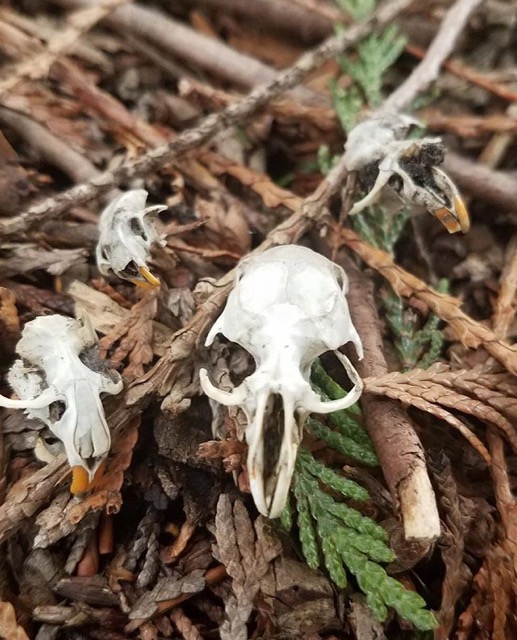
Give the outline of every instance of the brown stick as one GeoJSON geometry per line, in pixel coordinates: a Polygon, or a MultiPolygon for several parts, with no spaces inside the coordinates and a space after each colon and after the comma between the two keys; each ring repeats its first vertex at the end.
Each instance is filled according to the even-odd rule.
{"type": "Polygon", "coordinates": [[[312,44],[325,38],[333,31],[334,23],[328,16],[292,2],[291,0],[237,0],[188,0],[188,4],[207,8],[222,13],[228,13],[264,28],[266,26],[276,31],[291,34],[307,44],[312,44]]]}
{"type": "Polygon", "coordinates": [[[155,170],[184,152],[206,142],[218,133],[249,117],[283,92],[295,86],[311,71],[336,55],[352,46],[373,29],[381,27],[392,22],[397,15],[411,4],[413,0],[394,0],[381,6],[368,21],[353,26],[345,32],[331,37],[316,49],[302,56],[294,65],[277,75],[273,81],[252,91],[241,101],[228,107],[220,113],[211,115],[204,119],[199,126],[184,132],[167,145],[152,150],[134,161],[129,161],[114,169],[104,172],[99,176],[33,206],[19,215],[0,224],[0,232],[7,235],[18,233],[49,218],[64,214],[72,206],[85,203],[108,191],[130,177],[141,176],[155,170]]]}
{"type": "MultiPolygon", "coordinates": [[[[517,92],[513,91],[505,86],[492,81],[476,70],[454,61],[449,61],[444,63],[444,68],[451,73],[476,85],[502,98],[511,102],[517,102],[517,92]]],[[[426,51],[415,45],[408,44],[405,49],[415,57],[422,58],[427,55],[426,51]]]]}
{"type": "MultiPolygon", "coordinates": [[[[365,423],[380,461],[387,484],[394,499],[400,506],[406,539],[420,540],[427,552],[428,547],[440,534],[440,524],[435,495],[428,476],[424,451],[413,424],[404,408],[398,402],[364,393],[361,402],[365,423]]],[[[362,378],[387,374],[388,368],[384,356],[380,324],[373,292],[373,283],[364,276],[352,260],[341,251],[337,261],[344,267],[351,285],[347,296],[353,322],[359,333],[363,343],[364,357],[362,361],[357,361],[355,365],[362,378]]]]}
{"type": "Polygon", "coordinates": [[[48,163],[58,168],[76,182],[92,179],[100,173],[92,163],[81,154],[76,151],[68,144],[60,140],[45,127],[26,115],[8,108],[0,106],[0,123],[7,125],[15,131],[48,163]]]}
{"type": "Polygon", "coordinates": [[[35,514],[49,500],[54,487],[71,472],[63,454],[57,457],[54,461],[32,474],[16,483],[10,490],[3,505],[0,506],[0,545],[7,540],[25,520],[35,514]]]}
{"type": "MultiPolygon", "coordinates": [[[[188,26],[157,10],[136,4],[121,7],[106,17],[104,22],[123,36],[128,35],[152,42],[162,48],[170,55],[220,78],[228,80],[242,88],[249,90],[259,85],[273,81],[277,74],[276,70],[250,56],[240,53],[220,40],[199,33],[188,26]]],[[[53,0],[56,4],[68,8],[94,8],[99,5],[100,0],[53,0]]],[[[298,97],[315,98],[315,94],[308,90],[302,88],[297,90],[298,97]]]]}
{"type": "Polygon", "coordinates": [[[514,175],[500,171],[496,171],[454,153],[450,152],[445,157],[444,168],[460,189],[477,198],[502,210],[511,212],[517,217],[517,181],[514,175]]]}
{"type": "Polygon", "coordinates": [[[415,97],[424,90],[438,77],[441,66],[453,49],[460,33],[473,11],[481,4],[482,0],[457,0],[447,13],[441,23],[438,32],[421,63],[416,67],[408,78],[386,99],[381,108],[382,111],[390,111],[399,112],[408,107],[415,97]]]}

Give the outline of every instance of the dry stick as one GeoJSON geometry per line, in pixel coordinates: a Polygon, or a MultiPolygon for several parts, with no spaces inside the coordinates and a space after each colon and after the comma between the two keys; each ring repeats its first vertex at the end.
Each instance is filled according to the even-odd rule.
{"type": "Polygon", "coordinates": [[[290,0],[224,0],[186,0],[189,5],[205,7],[224,14],[229,13],[258,25],[263,30],[266,26],[274,30],[294,34],[305,43],[312,44],[328,36],[334,29],[334,21],[328,16],[294,3],[290,0]]]}
{"type": "Polygon", "coordinates": [[[482,0],[457,0],[453,6],[449,9],[440,25],[439,31],[427,51],[424,60],[413,71],[407,80],[402,83],[384,102],[382,106],[382,111],[391,111],[398,112],[406,108],[422,90],[437,79],[441,67],[446,57],[452,52],[458,37],[472,12],[481,4],[482,0]]]}
{"type": "MultiPolygon", "coordinates": [[[[423,553],[427,552],[428,546],[440,536],[440,523],[436,500],[428,475],[424,451],[413,424],[406,411],[399,402],[365,393],[360,400],[367,429],[373,442],[391,493],[400,505],[406,539],[417,539],[424,545],[423,553]]],[[[364,350],[364,359],[354,363],[362,378],[388,374],[388,367],[384,356],[380,324],[375,301],[372,281],[367,279],[348,256],[341,254],[337,259],[344,268],[351,284],[347,296],[353,323],[359,331],[364,350]]]]}
{"type": "MultiPolygon", "coordinates": [[[[186,361],[192,361],[192,352],[200,346],[199,341],[206,333],[209,324],[214,321],[226,299],[235,279],[236,267],[226,274],[216,283],[214,292],[198,309],[188,324],[173,335],[167,352],[148,373],[133,384],[126,394],[127,404],[133,404],[143,399],[147,394],[154,393],[163,396],[171,393],[171,397],[165,399],[162,405],[163,409],[171,408],[181,399],[174,396],[171,391],[186,361]]],[[[322,217],[326,211],[326,203],[340,188],[346,175],[342,164],[336,166],[320,184],[315,192],[302,201],[293,195],[293,200],[299,204],[295,213],[273,230],[259,246],[248,255],[258,254],[271,247],[295,242],[309,228],[313,221],[322,217]]]]}
{"type": "MultiPolygon", "coordinates": [[[[220,40],[199,33],[188,26],[159,11],[141,5],[135,4],[119,8],[106,18],[105,23],[123,35],[129,35],[149,41],[165,50],[168,54],[218,77],[225,79],[248,90],[260,85],[271,82],[276,76],[276,70],[250,56],[240,53],[220,40]]],[[[66,8],[95,6],[100,0],[52,0],[57,4],[66,8]]],[[[318,95],[302,86],[294,90],[298,98],[315,100],[318,95]]]]}
{"type": "Polygon", "coordinates": [[[231,105],[222,112],[206,117],[199,126],[184,132],[169,144],[150,151],[136,160],[127,162],[118,167],[103,173],[99,176],[31,207],[24,212],[0,225],[0,232],[7,235],[18,233],[42,221],[66,213],[70,207],[86,203],[130,178],[147,174],[173,159],[181,153],[207,142],[218,133],[249,117],[283,92],[298,84],[309,72],[353,45],[374,29],[390,23],[402,11],[411,4],[413,0],[393,0],[376,11],[372,18],[364,23],[352,26],[348,31],[331,37],[316,49],[302,56],[293,66],[278,74],[273,81],[252,91],[242,101],[231,105]]]}
{"type": "Polygon", "coordinates": [[[48,42],[44,51],[40,51],[17,64],[5,79],[0,82],[0,99],[22,81],[26,79],[34,80],[45,76],[56,59],[75,45],[78,38],[91,29],[112,10],[130,0],[104,0],[99,5],[78,10],[68,17],[68,26],[48,42]]]}
{"type": "Polygon", "coordinates": [[[8,108],[0,106],[0,123],[7,125],[12,129],[17,132],[20,137],[27,142],[31,149],[36,151],[38,155],[50,164],[57,167],[72,179],[77,182],[91,179],[100,173],[92,163],[81,154],[76,151],[68,144],[59,139],[45,127],[26,115],[8,108]]]}
{"type": "Polygon", "coordinates": [[[494,170],[453,153],[449,152],[446,156],[444,163],[444,169],[461,189],[477,198],[494,206],[517,215],[517,183],[516,176],[509,173],[494,170]]]}
{"type": "MultiPolygon", "coordinates": [[[[511,102],[517,102],[517,92],[513,91],[505,86],[492,81],[473,68],[468,67],[454,61],[449,61],[444,64],[444,68],[451,73],[498,96],[499,97],[511,102]]],[[[415,45],[408,44],[405,49],[411,54],[419,58],[423,58],[426,54],[426,51],[415,45]]]]}
{"type": "Polygon", "coordinates": [[[9,537],[24,521],[35,513],[49,500],[56,485],[64,479],[70,472],[70,468],[63,453],[53,461],[28,477],[17,482],[10,490],[3,505],[0,506],[0,544],[6,541],[9,537]]]}

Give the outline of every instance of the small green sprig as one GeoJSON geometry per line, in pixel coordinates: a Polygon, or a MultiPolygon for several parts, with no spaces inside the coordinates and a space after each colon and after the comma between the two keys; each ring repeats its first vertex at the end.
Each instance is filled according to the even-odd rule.
{"type": "Polygon", "coordinates": [[[357,502],[368,500],[368,493],[355,482],[346,479],[316,460],[308,451],[301,449],[297,459],[293,491],[296,502],[297,518],[302,552],[310,568],[318,568],[322,560],[333,582],[342,589],[347,586],[347,570],[354,575],[360,588],[367,595],[367,602],[380,622],[386,619],[389,606],[420,630],[433,629],[437,624],[433,614],[425,608],[425,601],[417,594],[404,588],[402,584],[388,575],[380,563],[392,562],[394,554],[387,544],[387,532],[375,522],[352,507],[336,500],[321,488],[321,482],[346,498],[352,497],[357,502]]]}
{"type": "Polygon", "coordinates": [[[383,100],[382,89],[385,73],[399,57],[406,43],[406,39],[399,34],[396,25],[390,25],[381,33],[374,33],[363,40],[357,47],[357,55],[354,59],[348,56],[341,56],[339,60],[342,70],[354,80],[355,84],[362,92],[368,105],[373,108],[378,107],[383,100]]]}
{"type": "Polygon", "coordinates": [[[404,208],[392,214],[388,214],[382,207],[374,205],[357,215],[350,218],[354,230],[365,240],[370,244],[389,253],[393,253],[394,248],[409,218],[409,211],[404,208]]]}
{"type": "Polygon", "coordinates": [[[336,0],[336,4],[345,12],[357,20],[363,20],[370,16],[376,6],[376,0],[336,0]]]}
{"type": "MultiPolygon", "coordinates": [[[[417,314],[411,310],[403,300],[393,292],[390,292],[384,301],[387,320],[394,339],[395,348],[403,371],[407,371],[417,367],[425,369],[438,360],[444,347],[445,339],[443,332],[439,329],[440,319],[437,315],[430,313],[428,318],[421,328],[418,328],[419,322],[417,314]]],[[[443,293],[448,292],[448,282],[445,278],[438,283],[437,290],[443,293]]]]}

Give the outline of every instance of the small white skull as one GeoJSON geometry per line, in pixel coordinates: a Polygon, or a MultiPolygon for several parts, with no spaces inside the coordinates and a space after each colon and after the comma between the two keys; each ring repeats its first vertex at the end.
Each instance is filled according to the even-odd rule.
{"type": "MultiPolygon", "coordinates": [[[[0,395],[0,406],[25,409],[28,415],[44,422],[62,442],[71,467],[84,469],[90,481],[109,451],[111,439],[100,396],[102,394],[118,394],[124,386],[118,372],[107,369],[95,354],[96,334],[86,319],[78,320],[57,315],[39,317],[26,324],[15,351],[22,357],[15,361],[8,375],[9,382],[20,399],[15,401],[0,395]]],[[[87,488],[79,486],[79,491],[87,488]]]]}
{"type": "Polygon", "coordinates": [[[144,288],[153,288],[160,285],[160,281],[152,274],[147,266],[147,262],[153,242],[163,246],[165,242],[157,232],[151,221],[152,215],[168,209],[166,205],[145,206],[148,194],[144,189],[136,189],[124,193],[118,197],[105,208],[100,217],[99,226],[100,237],[96,249],[96,258],[99,269],[103,275],[109,275],[111,270],[119,277],[144,288]]]}
{"type": "Polygon", "coordinates": [[[347,170],[367,174],[377,170],[376,178],[368,194],[353,206],[349,215],[357,214],[367,206],[373,203],[383,188],[389,183],[404,201],[417,204],[424,207],[427,211],[440,220],[450,233],[460,231],[467,232],[470,226],[469,213],[455,185],[443,171],[435,166],[443,161],[444,150],[439,138],[405,139],[410,128],[418,122],[405,115],[383,115],[366,120],[352,129],[346,142],[344,159],[347,170]]]}
{"type": "Polygon", "coordinates": [[[357,401],[362,391],[362,381],[348,359],[336,349],[350,341],[354,344],[359,357],[363,356],[362,344],[351,320],[345,296],[349,282],[342,268],[307,248],[291,245],[274,248],[244,260],[238,267],[235,289],[230,293],[226,307],[208,334],[205,345],[211,345],[218,332],[245,348],[255,359],[257,370],[230,393],[214,387],[205,368],[200,371],[201,388],[210,398],[228,406],[240,406],[247,417],[245,436],[248,444],[247,466],[252,494],[258,509],[262,514],[272,518],[279,516],[286,502],[305,420],[310,412],[327,413],[348,407],[357,401]],[[310,386],[311,365],[315,358],[332,349],[347,371],[355,387],[342,399],[324,402],[310,386]],[[272,461],[269,455],[272,422],[276,419],[282,421],[276,434],[280,443],[278,458],[272,461]]]}

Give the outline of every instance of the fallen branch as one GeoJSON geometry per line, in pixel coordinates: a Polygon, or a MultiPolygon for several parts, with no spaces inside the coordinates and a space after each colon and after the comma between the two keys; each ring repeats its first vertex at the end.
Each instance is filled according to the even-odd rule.
{"type": "Polygon", "coordinates": [[[55,60],[74,46],[79,38],[93,27],[114,9],[122,4],[126,3],[130,0],[104,0],[98,5],[80,9],[68,16],[68,25],[46,44],[44,49],[18,63],[5,79],[0,82],[0,99],[25,79],[35,80],[46,76],[55,60]]]}
{"type": "MultiPolygon", "coordinates": [[[[406,539],[417,540],[422,544],[422,554],[426,553],[429,547],[440,535],[440,524],[435,495],[428,476],[424,451],[413,424],[402,405],[395,400],[376,397],[366,391],[360,399],[366,426],[380,461],[387,484],[394,499],[400,506],[406,539]]],[[[367,280],[350,258],[342,253],[337,259],[348,275],[350,286],[347,296],[353,323],[358,328],[364,349],[364,359],[353,363],[363,379],[372,376],[382,376],[389,372],[383,351],[380,323],[374,298],[372,282],[367,280]]]]}
{"type": "Polygon", "coordinates": [[[28,518],[32,516],[49,501],[55,487],[71,472],[63,453],[52,462],[13,485],[7,495],[4,503],[0,507],[0,544],[6,541],[22,524],[28,518]]]}
{"type": "Polygon", "coordinates": [[[438,32],[421,63],[416,67],[408,78],[386,99],[381,107],[382,111],[392,111],[399,112],[407,108],[412,101],[434,81],[438,78],[439,72],[444,61],[453,50],[457,40],[470,16],[477,7],[481,4],[482,0],[457,0],[447,13],[441,23],[438,32]]]}
{"type": "Polygon", "coordinates": [[[279,74],[267,85],[258,87],[252,91],[242,100],[219,113],[206,117],[199,126],[184,132],[168,144],[159,147],[132,161],[127,162],[96,177],[59,194],[46,199],[0,225],[0,233],[11,235],[25,230],[50,218],[64,214],[70,207],[85,203],[103,194],[127,179],[152,172],[184,152],[206,142],[218,133],[248,118],[283,92],[295,86],[311,71],[352,46],[375,28],[380,28],[392,22],[397,15],[411,4],[413,0],[393,0],[378,9],[368,21],[353,26],[344,33],[332,36],[314,50],[301,56],[295,64],[279,74]]]}

